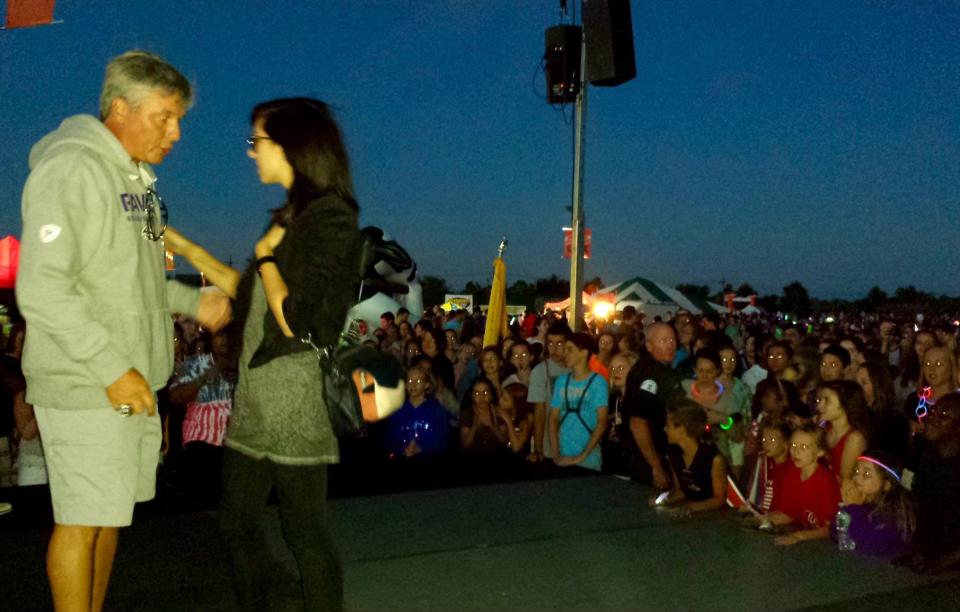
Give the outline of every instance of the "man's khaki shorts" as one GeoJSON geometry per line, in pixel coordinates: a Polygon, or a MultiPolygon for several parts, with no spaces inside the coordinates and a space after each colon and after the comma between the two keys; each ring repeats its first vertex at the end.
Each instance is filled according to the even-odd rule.
{"type": "Polygon", "coordinates": [[[124,418],[111,408],[87,410],[70,410],[46,408],[34,406],[46,461],[55,520],[56,524],[113,527],[131,525],[135,502],[151,500],[155,496],[156,476],[162,439],[162,429],[159,415],[148,416],[144,413],[124,418]]]}

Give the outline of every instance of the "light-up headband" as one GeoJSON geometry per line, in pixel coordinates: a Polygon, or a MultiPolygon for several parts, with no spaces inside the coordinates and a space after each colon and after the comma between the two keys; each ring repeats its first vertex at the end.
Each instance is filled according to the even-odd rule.
{"type": "Polygon", "coordinates": [[[898,482],[900,481],[900,477],[894,469],[885,464],[878,460],[868,456],[860,456],[856,459],[859,461],[863,461],[879,466],[887,472],[898,482]]]}

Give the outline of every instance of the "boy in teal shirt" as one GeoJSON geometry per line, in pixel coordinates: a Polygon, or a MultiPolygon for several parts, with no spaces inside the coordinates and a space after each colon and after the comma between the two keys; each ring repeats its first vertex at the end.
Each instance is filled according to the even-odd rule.
{"type": "Polygon", "coordinates": [[[601,470],[601,451],[599,445],[607,426],[608,402],[609,391],[606,379],[590,370],[589,363],[590,356],[596,352],[596,341],[588,334],[579,332],[572,335],[565,345],[564,362],[571,372],[560,376],[554,385],[550,419],[550,437],[552,448],[559,449],[553,460],[559,466],[578,466],[597,471],[601,470]]]}

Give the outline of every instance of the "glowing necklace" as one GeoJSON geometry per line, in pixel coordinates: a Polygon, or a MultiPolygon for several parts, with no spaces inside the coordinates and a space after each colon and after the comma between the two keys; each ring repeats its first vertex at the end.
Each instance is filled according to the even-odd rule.
{"type": "Polygon", "coordinates": [[[929,404],[928,400],[932,397],[932,388],[926,385],[918,394],[919,401],[915,411],[918,421],[922,423],[922,420],[927,416],[929,411],[928,408],[929,404]]]}
{"type": "MultiPolygon", "coordinates": [[[[724,393],[725,389],[722,383],[716,379],[715,384],[717,388],[717,394],[713,399],[714,403],[724,393]]],[[[691,386],[691,393],[696,401],[703,398],[697,387],[696,381],[694,381],[691,386]]],[[[726,421],[720,425],[720,428],[725,431],[729,430],[733,425],[734,422],[732,417],[727,417],[726,421]]],[[[706,425],[706,430],[710,431],[710,426],[706,425]]]]}
{"type": "MultiPolygon", "coordinates": [[[[702,399],[701,394],[697,387],[696,381],[694,381],[691,386],[691,393],[696,400],[702,399]]],[[[724,392],[724,386],[717,380],[715,384],[718,390],[717,395],[713,398],[715,402],[724,392]]]]}

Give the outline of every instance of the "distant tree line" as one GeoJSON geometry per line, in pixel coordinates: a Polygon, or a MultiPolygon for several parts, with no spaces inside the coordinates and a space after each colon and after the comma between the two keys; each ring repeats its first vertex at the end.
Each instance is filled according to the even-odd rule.
{"type": "MultiPolygon", "coordinates": [[[[724,294],[733,293],[740,297],[757,296],[757,305],[764,310],[787,312],[801,317],[827,312],[920,312],[960,312],[960,298],[943,295],[938,296],[919,290],[912,285],[898,288],[891,295],[875,285],[863,297],[855,300],[822,300],[811,297],[805,286],[797,280],[784,286],[780,294],[761,295],[747,282],[736,287],[727,282],[721,291],[713,291],[706,285],[680,283],[675,288],[686,295],[720,304],[724,304],[724,294]]],[[[507,287],[507,300],[509,304],[526,306],[531,309],[539,307],[545,301],[561,300],[569,296],[569,280],[555,275],[533,281],[518,280],[507,287]]],[[[424,303],[429,306],[443,303],[445,294],[452,293],[472,294],[477,305],[489,302],[490,285],[469,281],[462,288],[450,287],[445,279],[437,276],[425,276],[420,278],[423,289],[424,303]]],[[[602,288],[604,284],[601,278],[595,277],[584,283],[584,287],[602,288]]]]}

